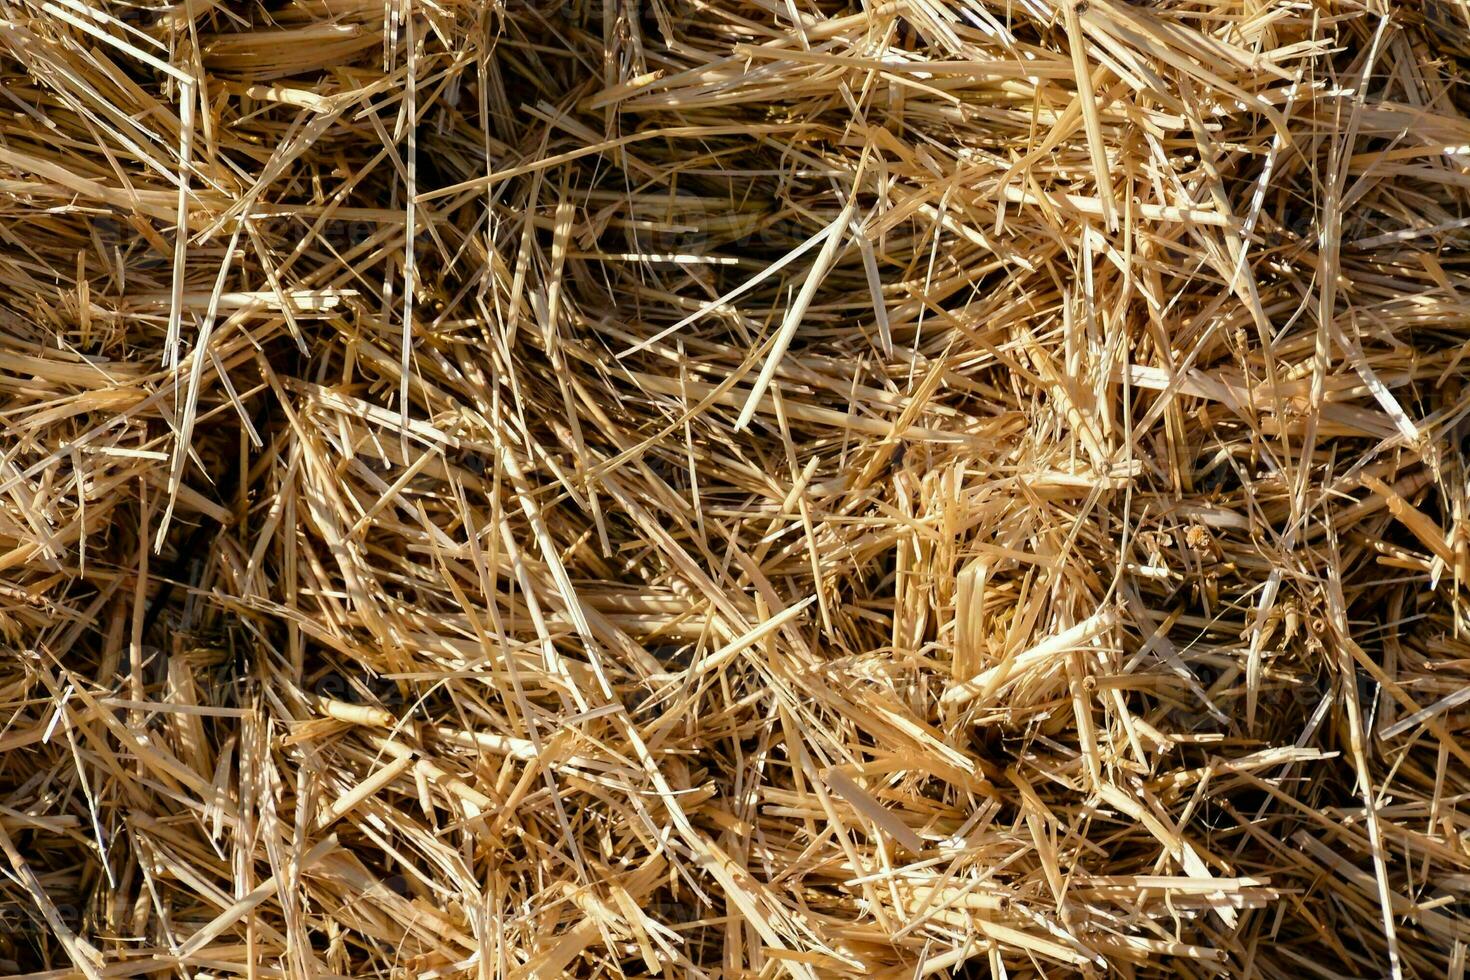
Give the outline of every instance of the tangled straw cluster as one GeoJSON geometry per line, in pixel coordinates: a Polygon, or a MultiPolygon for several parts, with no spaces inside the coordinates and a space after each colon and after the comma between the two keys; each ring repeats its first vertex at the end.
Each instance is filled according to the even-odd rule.
{"type": "Polygon", "coordinates": [[[1037,976],[1463,977],[1470,933],[1470,638],[1470,482],[1463,445],[1470,413],[1470,25],[1464,0],[1082,0],[571,0],[0,1],[0,972],[65,977],[1037,976]]]}

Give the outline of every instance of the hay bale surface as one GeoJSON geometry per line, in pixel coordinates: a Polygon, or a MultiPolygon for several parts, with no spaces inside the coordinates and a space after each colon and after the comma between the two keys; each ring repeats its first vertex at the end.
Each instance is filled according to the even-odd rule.
{"type": "Polygon", "coordinates": [[[1470,21],[1464,1],[802,0],[0,1],[0,973],[52,977],[1055,977],[1463,977],[1470,932],[1470,694],[1470,480],[1463,447],[1470,415],[1470,21]]]}

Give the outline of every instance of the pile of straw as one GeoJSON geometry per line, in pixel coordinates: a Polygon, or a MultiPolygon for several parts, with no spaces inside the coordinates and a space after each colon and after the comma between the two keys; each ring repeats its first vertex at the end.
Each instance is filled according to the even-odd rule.
{"type": "Polygon", "coordinates": [[[1470,935],[1470,510],[1470,9],[1463,0],[863,0],[178,0],[0,0],[0,973],[67,977],[661,977],[994,976],[1463,977],[1470,935]]]}

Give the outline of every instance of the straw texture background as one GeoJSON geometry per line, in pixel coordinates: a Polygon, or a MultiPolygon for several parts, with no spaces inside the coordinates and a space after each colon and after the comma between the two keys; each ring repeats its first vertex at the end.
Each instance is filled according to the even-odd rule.
{"type": "Polygon", "coordinates": [[[0,0],[0,974],[54,977],[1463,977],[1470,934],[1470,471],[1470,20],[1464,0],[387,0],[0,0]]]}

